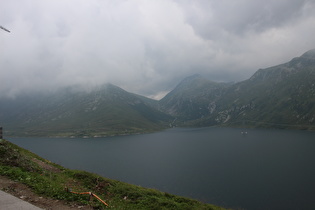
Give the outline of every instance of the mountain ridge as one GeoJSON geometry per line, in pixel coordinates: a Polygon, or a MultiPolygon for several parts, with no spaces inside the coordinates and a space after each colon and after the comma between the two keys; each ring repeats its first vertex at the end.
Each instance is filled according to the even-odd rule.
{"type": "Polygon", "coordinates": [[[204,117],[188,123],[189,125],[194,126],[224,125],[231,126],[250,126],[267,127],[288,128],[290,127],[298,129],[314,129],[315,107],[315,50],[311,50],[298,57],[286,63],[264,69],[260,69],[253,74],[249,79],[239,82],[225,88],[221,97],[216,100],[209,100],[208,104],[215,108],[204,117]]]}
{"type": "Polygon", "coordinates": [[[0,103],[0,123],[4,130],[6,135],[31,136],[98,136],[121,135],[150,132],[156,131],[173,126],[236,126],[286,128],[315,130],[315,50],[311,50],[283,64],[257,70],[249,79],[235,83],[220,83],[211,81],[198,74],[193,75],[184,79],[171,91],[159,101],[126,91],[119,87],[112,84],[107,84],[86,90],[74,86],[47,93],[26,94],[11,98],[1,98],[0,103]]]}
{"type": "Polygon", "coordinates": [[[201,75],[195,74],[195,75],[188,77],[178,84],[172,91],[159,101],[160,106],[163,107],[160,109],[171,115],[175,115],[180,118],[184,120],[192,120],[197,119],[204,116],[207,112],[213,108],[208,103],[209,100],[215,101],[222,95],[222,91],[224,87],[229,85],[225,83],[221,83],[213,82],[202,77],[201,75]]]}
{"type": "Polygon", "coordinates": [[[15,133],[27,135],[30,131],[33,135],[43,135],[47,133],[51,135],[82,136],[102,136],[122,134],[149,132],[159,130],[164,127],[160,121],[165,121],[169,116],[152,107],[149,103],[154,103],[154,100],[147,99],[146,101],[134,94],[132,94],[112,84],[108,84],[97,88],[89,92],[67,88],[61,90],[54,93],[42,96],[33,95],[21,97],[16,99],[2,100],[0,107],[1,111],[0,116],[1,122],[9,133],[12,131],[13,136],[15,133]],[[10,106],[4,106],[5,102],[10,106]]]}

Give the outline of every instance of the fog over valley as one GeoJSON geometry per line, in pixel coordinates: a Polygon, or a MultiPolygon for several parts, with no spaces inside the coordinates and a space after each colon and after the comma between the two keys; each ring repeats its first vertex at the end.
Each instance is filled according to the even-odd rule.
{"type": "Polygon", "coordinates": [[[212,81],[221,82],[241,81],[249,78],[259,69],[283,63],[315,47],[315,2],[311,0],[257,1],[244,0],[240,1],[179,1],[175,0],[149,1],[103,1],[99,0],[83,1],[70,0],[66,1],[38,1],[34,0],[24,1],[13,0],[1,2],[0,13],[0,25],[11,32],[0,30],[0,66],[1,72],[0,97],[11,97],[31,91],[55,90],[57,88],[78,85],[88,89],[101,84],[111,83],[131,92],[157,99],[161,98],[178,84],[185,77],[198,73],[212,81]]]}

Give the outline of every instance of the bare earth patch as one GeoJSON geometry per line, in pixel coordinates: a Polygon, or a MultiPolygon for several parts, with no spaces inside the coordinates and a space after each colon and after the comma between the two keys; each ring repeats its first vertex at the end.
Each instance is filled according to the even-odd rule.
{"type": "Polygon", "coordinates": [[[89,210],[93,209],[92,207],[88,206],[81,206],[74,203],[69,203],[65,201],[51,199],[51,198],[42,197],[32,192],[30,188],[25,185],[21,183],[16,182],[7,178],[8,177],[0,176],[0,189],[12,195],[28,202],[38,207],[49,210],[71,210],[76,209],[89,210]]]}
{"type": "Polygon", "coordinates": [[[36,163],[42,168],[46,170],[51,172],[60,173],[61,171],[61,170],[53,166],[42,161],[35,158],[33,158],[32,161],[36,163]]]}

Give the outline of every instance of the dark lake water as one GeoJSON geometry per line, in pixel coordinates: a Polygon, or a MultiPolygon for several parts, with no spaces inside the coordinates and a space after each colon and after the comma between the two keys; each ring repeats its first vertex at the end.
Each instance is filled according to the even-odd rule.
{"type": "Polygon", "coordinates": [[[302,131],[249,129],[247,134],[241,134],[245,130],[233,128],[195,128],[191,129],[177,128],[151,134],[84,139],[56,138],[9,138],[8,140],[60,165],[73,169],[79,169],[97,173],[103,176],[146,187],[158,189],[162,191],[197,199],[201,201],[232,208],[251,209],[315,209],[315,132],[302,131]]]}

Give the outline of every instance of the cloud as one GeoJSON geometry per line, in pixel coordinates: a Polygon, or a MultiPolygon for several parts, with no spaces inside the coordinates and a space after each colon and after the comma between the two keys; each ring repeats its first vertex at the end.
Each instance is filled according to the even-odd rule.
{"type": "Polygon", "coordinates": [[[186,18],[186,22],[192,26],[196,34],[204,39],[214,43],[212,46],[216,58],[212,60],[211,73],[217,72],[217,78],[223,78],[233,80],[246,79],[255,71],[259,68],[263,68],[285,62],[294,57],[300,55],[304,52],[314,47],[314,38],[310,37],[314,35],[313,21],[314,23],[315,2],[311,1],[301,1],[283,0],[275,2],[270,0],[264,1],[238,0],[240,1],[194,1],[193,5],[189,0],[184,3],[177,1],[183,9],[186,18]]]}
{"type": "Polygon", "coordinates": [[[248,78],[259,68],[263,68],[284,62],[314,47],[315,40],[313,23],[315,19],[315,4],[311,1],[280,0],[275,2],[270,0],[264,1],[239,0],[235,1],[217,0],[182,1],[176,0],[147,1],[143,0],[130,1],[72,0],[64,1],[32,0],[22,1],[13,0],[2,3],[0,10],[0,24],[12,31],[10,34],[0,33],[0,63],[1,75],[0,94],[13,96],[24,91],[44,90],[71,85],[93,86],[109,82],[119,86],[129,91],[152,97],[159,97],[174,87],[182,79],[198,72],[215,81],[237,81],[248,78]]]}
{"type": "Polygon", "coordinates": [[[304,6],[311,3],[311,1],[280,0],[275,2],[271,0],[261,1],[244,0],[232,1],[222,0],[224,1],[207,1],[203,0],[201,1],[194,1],[193,4],[189,1],[182,3],[182,1],[177,1],[185,12],[187,22],[191,24],[198,34],[207,39],[217,39],[224,31],[227,33],[239,36],[243,36],[249,31],[259,33],[274,27],[281,27],[298,19],[304,16],[304,6]]]}

